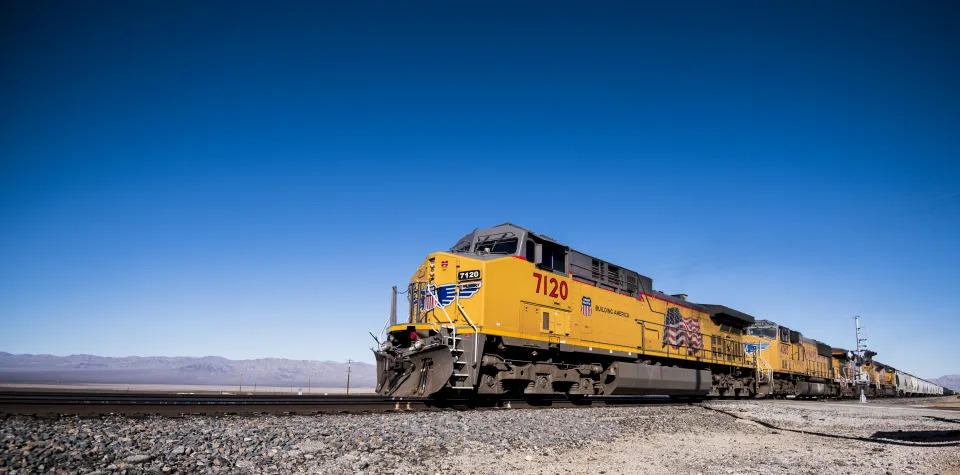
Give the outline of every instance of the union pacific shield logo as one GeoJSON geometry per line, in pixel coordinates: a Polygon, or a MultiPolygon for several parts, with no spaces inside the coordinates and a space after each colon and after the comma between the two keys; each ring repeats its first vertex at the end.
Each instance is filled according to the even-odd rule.
{"type": "Polygon", "coordinates": [[[483,282],[468,282],[457,284],[449,284],[437,286],[431,285],[428,290],[422,290],[423,311],[427,311],[438,307],[442,308],[450,305],[456,300],[456,290],[459,285],[459,299],[466,299],[471,297],[477,293],[483,282]],[[433,299],[435,294],[436,300],[433,299]]]}
{"type": "Polygon", "coordinates": [[[749,355],[754,353],[754,352],[766,350],[769,346],[769,343],[744,343],[744,352],[749,355]]]}

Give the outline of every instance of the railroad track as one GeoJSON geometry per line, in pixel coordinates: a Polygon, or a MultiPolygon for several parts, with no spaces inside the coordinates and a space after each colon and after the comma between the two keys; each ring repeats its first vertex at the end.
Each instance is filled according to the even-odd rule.
{"type": "MultiPolygon", "coordinates": [[[[106,392],[42,392],[8,391],[0,393],[0,415],[26,415],[42,417],[55,417],[63,415],[96,416],[115,414],[132,416],[153,415],[176,416],[194,414],[309,414],[441,410],[475,408],[474,404],[465,400],[436,401],[424,398],[399,398],[374,395],[281,395],[134,393],[106,392]]],[[[585,404],[677,404],[668,398],[643,396],[645,397],[593,397],[575,404],[563,398],[549,398],[537,400],[505,399],[481,408],[510,408],[515,409],[549,407],[572,407],[585,404]]]]}
{"type": "Polygon", "coordinates": [[[247,395],[97,392],[31,392],[11,391],[0,393],[0,414],[14,414],[44,416],[67,415],[93,415],[116,414],[134,415],[225,414],[289,413],[296,414],[359,412],[379,412],[395,410],[425,410],[433,407],[430,401],[420,398],[393,398],[376,395],[247,395]]]}

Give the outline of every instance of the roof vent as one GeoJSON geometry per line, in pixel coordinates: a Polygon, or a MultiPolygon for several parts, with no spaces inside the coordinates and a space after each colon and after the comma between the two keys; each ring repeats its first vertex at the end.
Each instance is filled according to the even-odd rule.
{"type": "Polygon", "coordinates": [[[683,301],[687,301],[688,294],[672,294],[671,296],[679,299],[683,301]]]}

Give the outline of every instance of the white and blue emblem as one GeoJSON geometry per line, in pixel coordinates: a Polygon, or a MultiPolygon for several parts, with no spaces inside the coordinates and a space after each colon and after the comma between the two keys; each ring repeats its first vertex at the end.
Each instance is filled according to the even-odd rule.
{"type": "Polygon", "coordinates": [[[468,282],[457,284],[449,284],[437,286],[430,286],[429,290],[422,291],[422,295],[423,303],[422,307],[424,311],[430,310],[437,307],[446,307],[452,304],[456,298],[456,290],[459,285],[459,295],[460,299],[466,299],[471,297],[476,294],[481,286],[481,282],[468,282]],[[435,303],[430,291],[437,296],[435,303]]]}
{"type": "Polygon", "coordinates": [[[769,343],[760,342],[762,343],[743,343],[744,348],[744,352],[748,355],[758,351],[764,351],[769,347],[769,343]]]}

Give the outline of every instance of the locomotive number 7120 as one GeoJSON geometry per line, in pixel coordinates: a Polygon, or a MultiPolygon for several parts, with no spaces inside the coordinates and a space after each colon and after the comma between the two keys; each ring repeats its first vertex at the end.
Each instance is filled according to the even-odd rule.
{"type": "Polygon", "coordinates": [[[568,296],[568,286],[565,281],[552,277],[538,273],[533,273],[533,275],[537,280],[536,292],[552,297],[566,300],[568,296]]]}

